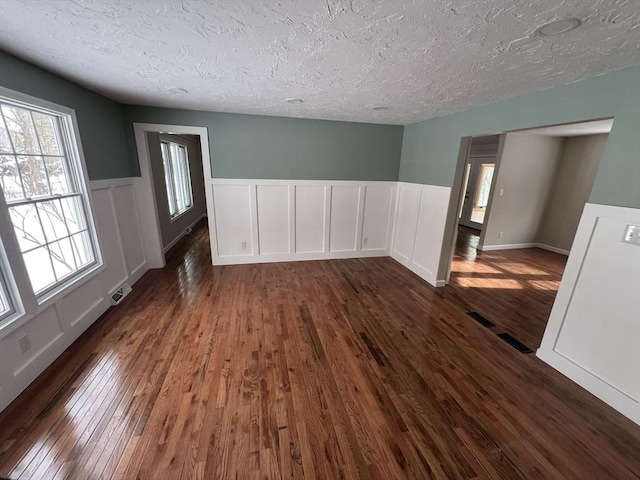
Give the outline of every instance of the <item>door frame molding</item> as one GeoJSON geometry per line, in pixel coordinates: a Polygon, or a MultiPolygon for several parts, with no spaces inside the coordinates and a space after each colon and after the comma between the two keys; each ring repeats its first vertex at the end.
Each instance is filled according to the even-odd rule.
{"type": "Polygon", "coordinates": [[[149,268],[163,268],[166,263],[160,228],[154,184],[151,173],[151,164],[146,132],[156,132],[199,136],[202,153],[202,164],[205,188],[205,203],[212,251],[215,251],[215,225],[213,205],[212,176],[211,161],[207,127],[143,123],[133,123],[136,146],[139,160],[141,177],[136,178],[136,201],[140,213],[142,226],[143,245],[149,268]]]}

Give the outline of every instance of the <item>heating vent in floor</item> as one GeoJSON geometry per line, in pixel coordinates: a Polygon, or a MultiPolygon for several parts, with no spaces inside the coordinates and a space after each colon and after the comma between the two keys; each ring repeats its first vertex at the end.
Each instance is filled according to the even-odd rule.
{"type": "Polygon", "coordinates": [[[498,336],[510,345],[512,346],[522,353],[528,354],[534,351],[507,333],[499,333],[498,336]]]}
{"type": "Polygon", "coordinates": [[[125,283],[110,295],[110,304],[113,306],[118,305],[132,290],[129,284],[125,283]]]}
{"type": "Polygon", "coordinates": [[[496,325],[478,313],[476,312],[468,312],[467,315],[468,315],[479,323],[485,327],[489,328],[494,326],[496,325]]]}

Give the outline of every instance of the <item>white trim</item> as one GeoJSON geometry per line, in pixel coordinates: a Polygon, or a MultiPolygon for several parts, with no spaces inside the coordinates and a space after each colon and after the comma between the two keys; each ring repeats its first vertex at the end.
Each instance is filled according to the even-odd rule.
{"type": "MultiPolygon", "coordinates": [[[[640,224],[640,209],[591,204],[586,203],[572,248],[541,344],[536,353],[538,357],[617,410],[640,425],[640,400],[633,398],[605,379],[570,358],[557,349],[561,334],[572,304],[573,298],[590,250],[593,236],[601,218],[626,223],[640,224]]],[[[636,364],[627,366],[632,371],[640,371],[640,357],[636,355],[636,364]]],[[[618,308],[627,309],[627,305],[619,305],[618,308]]],[[[619,335],[628,335],[628,332],[620,332],[619,335]]],[[[608,299],[611,304],[615,304],[614,299],[608,299]]],[[[612,311],[612,320],[617,316],[612,311]]],[[[613,284],[612,292],[617,288],[613,284]]],[[[602,291],[594,293],[604,295],[602,291]]],[[[579,342],[580,338],[571,340],[579,342]]],[[[595,257],[598,252],[592,252],[595,257]]],[[[616,282],[613,277],[610,282],[616,282]]]]}
{"type": "Polygon", "coordinates": [[[189,225],[177,236],[166,245],[163,249],[165,254],[185,236],[187,235],[187,230],[193,229],[201,220],[207,216],[206,213],[203,213],[194,221],[189,225]]]}
{"type": "Polygon", "coordinates": [[[560,248],[549,245],[538,243],[537,242],[536,247],[556,253],[563,255],[568,256],[570,252],[569,250],[560,249],[560,248]]]}
{"type": "MultiPolygon", "coordinates": [[[[226,242],[225,254],[221,254],[219,250],[212,250],[213,265],[222,265],[332,259],[388,256],[392,225],[396,182],[392,181],[305,180],[271,179],[226,179],[214,178],[206,182],[213,189],[219,187],[242,187],[232,194],[237,196],[234,201],[242,201],[244,205],[249,205],[249,210],[241,215],[246,215],[242,229],[235,236],[229,237],[228,232],[220,232],[220,226],[216,226],[215,234],[227,233],[217,241],[226,242]],[[261,225],[257,191],[262,186],[287,187],[288,199],[285,210],[280,211],[280,218],[286,217],[289,221],[280,225],[268,225],[267,228],[288,228],[287,243],[283,241],[281,251],[286,253],[261,253],[260,248],[261,225]],[[319,251],[309,252],[298,252],[296,237],[297,228],[296,224],[297,194],[296,188],[309,186],[322,187],[324,193],[321,206],[318,202],[318,208],[322,210],[322,228],[316,232],[318,244],[323,246],[319,251]],[[356,203],[348,207],[355,211],[354,225],[345,226],[353,235],[353,247],[346,250],[330,250],[331,228],[332,191],[333,187],[354,187],[357,192],[356,203]],[[383,186],[388,187],[389,212],[375,220],[380,222],[377,235],[385,235],[378,238],[378,245],[386,245],[382,248],[362,248],[362,233],[365,222],[366,187],[383,186]],[[239,250],[233,247],[247,241],[246,250],[239,250]]],[[[214,213],[221,203],[216,190],[214,197],[215,207],[211,209],[214,213]]],[[[370,217],[366,222],[372,222],[370,217]]]]}
{"type": "Polygon", "coordinates": [[[439,258],[429,258],[428,252],[441,252],[446,220],[446,211],[451,193],[451,187],[419,184],[408,182],[397,182],[394,206],[393,223],[393,230],[390,245],[390,256],[433,286],[444,286],[444,282],[437,278],[437,274],[439,258]],[[404,190],[418,192],[417,203],[414,203],[415,213],[410,220],[410,231],[400,232],[399,221],[400,217],[401,195],[404,190]],[[411,245],[410,251],[405,252],[399,251],[398,239],[410,239],[411,245]],[[425,208],[427,212],[442,203],[442,211],[432,211],[427,219],[421,213],[425,208]],[[431,232],[424,238],[419,238],[419,232],[431,232]]]}
{"type": "Polygon", "coordinates": [[[491,245],[487,246],[479,245],[477,246],[477,250],[482,251],[496,251],[500,250],[523,249],[534,248],[538,245],[535,243],[522,243],[518,244],[509,244],[491,245]]]}
{"type": "Polygon", "coordinates": [[[546,250],[563,255],[568,256],[570,252],[556,247],[539,243],[523,243],[519,244],[510,244],[494,245],[484,246],[478,245],[476,250],[485,251],[494,251],[516,249],[538,248],[546,250]]]}
{"type": "Polygon", "coordinates": [[[289,262],[302,261],[325,260],[359,258],[380,257],[389,256],[388,250],[368,250],[366,251],[343,251],[317,252],[290,254],[285,253],[281,254],[253,255],[238,255],[218,257],[214,265],[229,265],[267,263],[289,262]]]}
{"type": "Polygon", "coordinates": [[[244,185],[267,186],[288,186],[292,185],[309,186],[373,186],[381,186],[386,185],[394,187],[400,182],[392,181],[372,181],[350,180],[333,180],[329,179],[323,180],[285,179],[246,179],[224,178],[211,178],[209,182],[213,185],[244,185]]]}

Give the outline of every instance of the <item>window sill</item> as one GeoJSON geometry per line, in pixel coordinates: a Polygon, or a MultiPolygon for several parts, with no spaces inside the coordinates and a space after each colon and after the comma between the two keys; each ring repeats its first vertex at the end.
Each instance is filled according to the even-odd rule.
{"type": "Polygon", "coordinates": [[[171,223],[179,219],[185,215],[186,214],[193,210],[194,206],[192,205],[186,210],[182,212],[175,216],[169,218],[171,223]]]}

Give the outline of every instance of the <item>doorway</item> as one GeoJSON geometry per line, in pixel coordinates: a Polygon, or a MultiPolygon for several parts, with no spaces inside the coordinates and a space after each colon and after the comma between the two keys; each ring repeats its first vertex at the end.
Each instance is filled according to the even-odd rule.
{"type": "Polygon", "coordinates": [[[211,179],[211,161],[207,128],[191,126],[158,124],[134,123],[134,132],[140,167],[140,176],[136,186],[141,217],[141,228],[147,263],[151,268],[162,268],[166,265],[165,254],[165,243],[163,239],[159,209],[158,197],[154,183],[151,154],[147,137],[149,133],[158,135],[161,133],[178,137],[189,138],[199,142],[200,150],[202,178],[204,183],[205,201],[205,213],[208,219],[210,249],[214,252],[215,244],[215,222],[213,218],[213,195],[211,179]]]}
{"type": "Polygon", "coordinates": [[[464,197],[459,213],[459,224],[477,230],[481,230],[485,218],[493,176],[495,169],[495,156],[487,157],[469,157],[466,162],[463,185],[464,197]]]}
{"type": "Polygon", "coordinates": [[[531,353],[540,345],[555,299],[581,215],[590,193],[613,119],[606,119],[495,134],[495,154],[487,151],[488,136],[463,138],[449,209],[446,234],[450,241],[446,267],[447,284],[443,292],[476,319],[496,333],[508,335],[531,353]],[[473,148],[478,139],[482,147],[473,148]]]}

